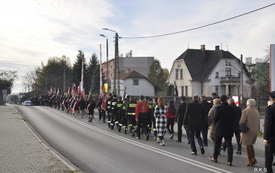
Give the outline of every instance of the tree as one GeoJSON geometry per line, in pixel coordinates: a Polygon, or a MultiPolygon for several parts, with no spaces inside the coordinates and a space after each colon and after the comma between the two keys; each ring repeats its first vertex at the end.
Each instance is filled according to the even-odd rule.
{"type": "MultiPolygon", "coordinates": [[[[85,55],[81,50],[77,51],[79,52],[76,59],[75,63],[73,64],[72,73],[72,83],[77,84],[75,85],[79,85],[79,84],[81,81],[82,66],[82,62],[84,59],[84,71],[86,71],[85,55]]],[[[88,80],[86,75],[85,74],[84,72],[84,86],[82,86],[86,89],[90,87],[88,86],[87,85],[87,80],[88,80]]]]}
{"type": "Polygon", "coordinates": [[[3,104],[3,99],[2,90],[7,90],[7,93],[5,94],[10,94],[11,92],[11,90],[13,86],[14,81],[17,79],[17,72],[15,71],[5,71],[1,70],[0,73],[0,104],[3,104]]]}
{"type": "Polygon", "coordinates": [[[28,88],[28,91],[33,91],[34,89],[34,87],[35,81],[37,77],[35,71],[29,71],[31,72],[27,72],[25,76],[23,78],[23,82],[22,82],[24,86],[25,84],[26,88],[28,88]]]}
{"type": "Polygon", "coordinates": [[[95,69],[97,68],[97,65],[99,65],[98,59],[96,54],[93,54],[91,58],[90,59],[89,64],[88,64],[86,72],[87,79],[86,83],[87,81],[87,86],[86,91],[87,91],[91,92],[94,79],[93,78],[95,69]]]}
{"type": "Polygon", "coordinates": [[[168,76],[166,71],[166,75],[165,76],[164,71],[164,70],[161,66],[161,64],[159,60],[155,59],[152,63],[149,68],[148,79],[153,82],[153,83],[164,91],[167,89],[167,85],[166,82],[168,76]]]}
{"type": "MultiPolygon", "coordinates": [[[[64,87],[64,79],[65,81],[65,91],[62,92],[66,92],[66,87],[70,85],[72,83],[71,80],[71,68],[69,64],[69,60],[66,56],[62,56],[61,58],[54,57],[48,59],[47,66],[42,63],[42,67],[38,67],[35,71],[35,75],[36,77],[34,81],[33,86],[32,94],[33,96],[37,96],[43,93],[47,93],[50,89],[50,87],[59,88],[61,93],[61,91],[64,87]]],[[[28,76],[25,77],[28,78],[28,76]]]]}
{"type": "MultiPolygon", "coordinates": [[[[0,90],[5,89],[7,89],[7,94],[10,94],[11,93],[11,89],[12,89],[14,81],[17,79],[17,71],[7,71],[1,70],[0,73],[0,90]]],[[[1,91],[0,96],[2,93],[1,91]]]]}

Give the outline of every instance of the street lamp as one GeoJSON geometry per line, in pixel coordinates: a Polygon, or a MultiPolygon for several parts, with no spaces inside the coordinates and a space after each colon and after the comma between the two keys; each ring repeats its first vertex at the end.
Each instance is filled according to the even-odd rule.
{"type": "MultiPolygon", "coordinates": [[[[115,32],[115,52],[114,67],[114,90],[115,94],[117,92],[116,87],[117,81],[119,81],[119,58],[118,53],[119,55],[118,41],[119,37],[117,32],[113,30],[107,28],[103,28],[103,30],[107,30],[113,32],[115,32]]],[[[118,87],[119,89],[119,84],[118,87]]]]}
{"type": "Polygon", "coordinates": [[[108,63],[109,59],[108,61],[108,37],[104,36],[106,35],[101,34],[99,35],[106,38],[106,78],[107,84],[109,84],[108,71],[108,65],[109,67],[108,63]]]}

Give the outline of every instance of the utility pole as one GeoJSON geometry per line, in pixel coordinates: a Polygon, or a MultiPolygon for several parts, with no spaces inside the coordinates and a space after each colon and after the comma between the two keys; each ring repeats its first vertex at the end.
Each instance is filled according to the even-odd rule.
{"type": "Polygon", "coordinates": [[[66,89],[66,62],[64,62],[64,68],[63,81],[63,93],[65,93],[66,89]]]}
{"type": "Polygon", "coordinates": [[[240,80],[241,80],[240,83],[240,106],[242,109],[243,105],[243,56],[241,53],[241,57],[240,64],[241,71],[240,74],[241,72],[240,77],[241,77],[240,80]]]}
{"type": "Polygon", "coordinates": [[[117,89],[116,91],[116,87],[113,89],[115,89],[115,93],[119,95],[120,90],[119,79],[119,53],[118,49],[119,51],[118,44],[118,37],[119,39],[118,33],[115,33],[115,86],[117,85],[117,89]]]}

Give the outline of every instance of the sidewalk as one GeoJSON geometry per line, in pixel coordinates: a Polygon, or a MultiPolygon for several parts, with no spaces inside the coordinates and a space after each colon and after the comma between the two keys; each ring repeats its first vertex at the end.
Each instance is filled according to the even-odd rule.
{"type": "Polygon", "coordinates": [[[1,138],[0,147],[0,172],[3,173],[16,172],[25,173],[35,172],[52,173],[77,172],[77,170],[70,164],[69,164],[53,151],[44,144],[32,131],[24,121],[18,112],[11,106],[0,106],[0,134],[1,138]]]}

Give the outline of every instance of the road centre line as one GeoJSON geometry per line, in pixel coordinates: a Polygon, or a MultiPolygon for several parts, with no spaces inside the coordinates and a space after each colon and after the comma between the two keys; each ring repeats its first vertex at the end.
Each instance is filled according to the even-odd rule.
{"type": "Polygon", "coordinates": [[[134,145],[140,147],[166,156],[195,166],[212,172],[219,173],[223,172],[226,173],[232,173],[232,172],[203,163],[186,157],[176,154],[157,148],[149,145],[138,142],[133,140],[107,131],[99,128],[97,127],[91,126],[91,125],[74,118],[75,117],[67,116],[58,111],[55,112],[54,110],[49,108],[51,110],[56,113],[56,112],[63,117],[68,119],[74,122],[84,126],[88,128],[96,131],[106,135],[123,141],[134,145]]]}

